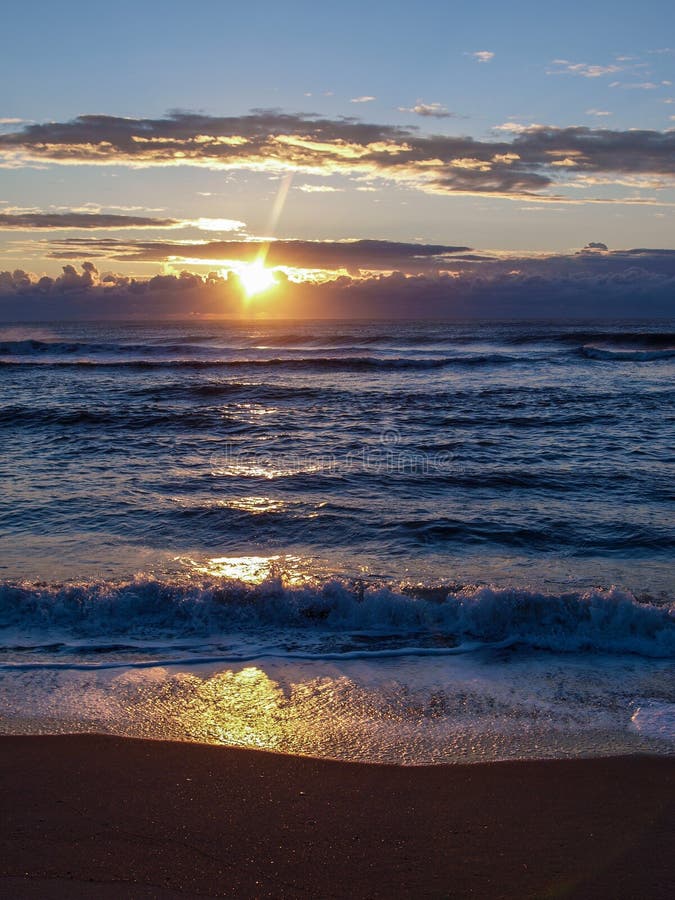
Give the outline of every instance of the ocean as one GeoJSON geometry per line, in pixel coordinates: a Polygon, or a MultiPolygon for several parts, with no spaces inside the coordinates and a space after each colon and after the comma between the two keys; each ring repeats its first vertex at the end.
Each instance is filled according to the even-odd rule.
{"type": "Polygon", "coordinates": [[[196,319],[169,323],[76,323],[0,327],[0,733],[102,732],[243,746],[334,758],[411,764],[675,751],[675,323],[469,324],[378,322],[228,322],[196,319]]]}

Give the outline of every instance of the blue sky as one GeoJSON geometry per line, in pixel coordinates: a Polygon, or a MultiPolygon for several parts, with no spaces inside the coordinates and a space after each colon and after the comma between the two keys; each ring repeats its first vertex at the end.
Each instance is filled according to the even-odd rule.
{"type": "MultiPolygon", "coordinates": [[[[6,213],[0,236],[0,269],[22,268],[36,275],[59,273],[65,248],[52,246],[52,239],[87,237],[92,230],[73,227],[69,212],[175,219],[170,236],[181,242],[215,237],[194,225],[197,219],[231,219],[242,223],[241,233],[249,238],[270,237],[270,215],[284,175],[292,170],[292,182],[272,236],[308,240],[368,239],[461,245],[484,250],[565,253],[599,241],[612,248],[651,247],[675,249],[675,178],[670,145],[659,148],[656,161],[650,137],[621,162],[621,148],[635,130],[667,136],[675,124],[675,12],[667,3],[570,3],[555,8],[538,3],[318,3],[122,2],[100,7],[70,0],[58,4],[43,2],[8,3],[5,8],[12,27],[0,58],[0,136],[17,135],[0,152],[0,214],[6,213]],[[398,154],[409,136],[473,139],[502,158],[505,143],[523,138],[534,146],[538,129],[552,125],[557,157],[541,155],[529,165],[526,184],[492,189],[483,178],[477,188],[417,181],[384,165],[356,170],[343,165],[299,165],[288,157],[278,169],[246,160],[241,165],[177,164],[128,156],[118,146],[102,166],[77,150],[68,164],[24,136],[33,125],[63,124],[83,115],[132,118],[166,141],[155,123],[172,110],[203,114],[206,121],[247,116],[252,109],[299,116],[291,136],[299,134],[308,113],[335,125],[330,152],[353,139],[339,130],[346,116],[380,127],[385,141],[398,141],[398,154]],[[611,158],[600,153],[587,166],[583,148],[566,157],[566,128],[611,131],[611,158]],[[11,218],[31,213],[63,216],[59,230],[11,218]],[[537,186],[530,180],[545,170],[550,185],[537,186]]],[[[170,259],[126,262],[129,274],[146,277],[171,268],[170,259]]],[[[455,153],[453,174],[479,168],[470,149],[455,153]]],[[[131,242],[140,235],[132,228],[108,233],[131,242]]],[[[146,225],[142,239],[166,237],[166,232],[146,225]]],[[[430,155],[418,165],[434,168],[433,143],[427,140],[430,155]]],[[[276,137],[280,125],[264,125],[276,137]]],[[[109,234],[97,224],[96,237],[109,234]]],[[[100,141],[110,137],[102,125],[100,141]]]]}
{"type": "Polygon", "coordinates": [[[109,6],[67,1],[62,3],[7,3],[4,14],[12,21],[12,40],[4,42],[0,69],[6,89],[2,115],[38,120],[65,119],[90,111],[129,116],[157,116],[173,108],[198,109],[217,115],[242,113],[257,106],[335,114],[354,114],[353,97],[376,96],[367,106],[367,115],[386,122],[411,120],[397,109],[421,99],[439,103],[469,119],[449,124],[476,135],[513,116],[562,125],[588,122],[588,108],[610,108],[613,126],[667,128],[668,110],[661,101],[668,90],[607,89],[612,80],[628,83],[659,81],[673,75],[673,55],[652,53],[675,39],[675,14],[668,3],[570,3],[552,9],[535,2],[497,3],[365,3],[344,2],[338,6],[305,2],[238,4],[223,2],[118,2],[109,6]],[[554,59],[600,66],[617,65],[616,56],[636,56],[634,72],[629,63],[614,77],[546,76],[554,59]],[[469,54],[483,50],[496,54],[490,62],[479,64],[469,54]]]}

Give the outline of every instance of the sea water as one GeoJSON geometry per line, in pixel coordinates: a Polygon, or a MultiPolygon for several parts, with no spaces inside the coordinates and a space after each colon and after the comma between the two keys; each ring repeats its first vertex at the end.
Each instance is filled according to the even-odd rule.
{"type": "Polygon", "coordinates": [[[341,758],[416,763],[634,752],[675,753],[675,632],[673,560],[675,553],[675,323],[485,324],[315,322],[238,323],[195,319],[187,322],[4,326],[0,331],[0,730],[7,732],[95,731],[203,741],[341,758]]]}

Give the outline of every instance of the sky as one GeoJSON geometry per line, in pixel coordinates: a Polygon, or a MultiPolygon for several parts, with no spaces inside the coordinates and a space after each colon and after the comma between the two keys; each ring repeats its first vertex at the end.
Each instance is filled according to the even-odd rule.
{"type": "Polygon", "coordinates": [[[97,312],[106,311],[100,294],[161,315],[162,302],[146,306],[138,298],[174,287],[188,293],[165,310],[218,313],[218,295],[232,295],[228,309],[257,294],[259,311],[287,310],[292,285],[300,284],[308,298],[297,308],[341,312],[373,303],[372,295],[403,283],[405,295],[433,297],[435,315],[452,293],[490,313],[486,284],[502,296],[535,291],[543,278],[564,306],[574,289],[588,296],[619,291],[625,308],[643,309],[647,297],[658,315],[669,313],[675,269],[675,11],[667,3],[572,3],[553,8],[532,2],[318,4],[306,2],[119,2],[99,8],[78,1],[6,3],[13,39],[4,41],[0,70],[0,317],[12,318],[30,296],[36,313],[67,311],[82,292],[97,298],[97,312]]]}

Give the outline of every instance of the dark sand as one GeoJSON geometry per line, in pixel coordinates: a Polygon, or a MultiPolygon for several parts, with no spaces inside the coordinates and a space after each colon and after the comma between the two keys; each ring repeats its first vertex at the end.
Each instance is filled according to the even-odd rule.
{"type": "Polygon", "coordinates": [[[673,788],[675,759],[645,757],[405,768],[329,762],[238,749],[84,735],[0,738],[2,825],[0,836],[0,896],[16,898],[158,898],[210,896],[332,898],[452,897],[491,898],[669,898],[674,897],[673,788]]]}

